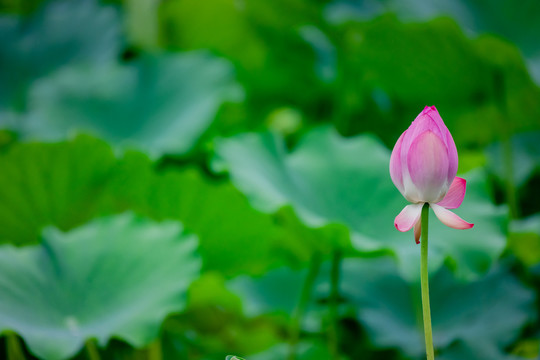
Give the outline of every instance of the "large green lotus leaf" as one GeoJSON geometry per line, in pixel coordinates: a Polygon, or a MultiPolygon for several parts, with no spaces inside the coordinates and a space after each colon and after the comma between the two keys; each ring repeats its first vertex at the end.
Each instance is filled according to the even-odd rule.
{"type": "Polygon", "coordinates": [[[24,110],[26,91],[31,82],[67,64],[76,63],[94,64],[112,61],[118,56],[121,48],[121,23],[119,15],[114,7],[101,5],[95,0],[61,0],[47,2],[35,13],[28,17],[9,15],[1,15],[0,20],[0,97],[0,108],[9,107],[16,110],[24,110]]]}
{"type": "Polygon", "coordinates": [[[462,1],[446,0],[434,2],[428,4],[418,0],[374,2],[359,2],[347,0],[339,0],[329,5],[326,12],[327,17],[333,22],[339,22],[354,19],[366,19],[390,11],[395,13],[402,19],[406,21],[423,21],[442,16],[450,16],[472,35],[485,32],[497,34],[511,41],[517,45],[525,56],[531,73],[538,83],[540,83],[540,50],[535,34],[540,33],[540,24],[538,17],[540,6],[536,0],[528,0],[521,2],[518,7],[512,0],[499,0],[487,2],[480,0],[472,0],[462,1]]]}
{"type": "Polygon", "coordinates": [[[67,230],[75,226],[83,224],[94,216],[99,207],[104,189],[115,166],[116,160],[110,147],[104,142],[86,137],[79,137],[68,142],[53,144],[30,143],[26,144],[16,144],[0,155],[0,165],[3,174],[0,178],[0,243],[8,242],[19,245],[36,243],[42,228],[48,225],[53,225],[63,230],[67,230]]]}
{"type": "Polygon", "coordinates": [[[71,141],[53,144],[31,143],[16,144],[0,156],[0,163],[4,176],[0,177],[0,241],[21,245],[38,242],[41,229],[50,224],[67,231],[101,214],[111,214],[130,210],[158,220],[171,219],[182,221],[188,229],[199,236],[205,269],[222,271],[225,275],[234,275],[240,272],[261,273],[269,266],[279,263],[279,254],[274,248],[284,248],[280,244],[295,243],[296,234],[275,223],[271,216],[253,209],[245,197],[227,181],[212,181],[195,169],[157,171],[151,161],[144,154],[128,152],[120,159],[116,159],[111,149],[106,143],[85,136],[81,136],[71,141]]]}
{"type": "Polygon", "coordinates": [[[276,224],[271,216],[253,209],[246,198],[228,182],[210,180],[193,167],[180,170],[172,168],[157,172],[144,154],[130,152],[119,164],[116,174],[112,178],[107,191],[111,202],[111,211],[120,211],[129,209],[156,219],[173,219],[180,220],[188,230],[197,234],[200,240],[200,250],[203,257],[205,270],[217,270],[228,276],[244,273],[261,274],[270,266],[275,266],[281,261],[276,250],[279,244],[292,236],[285,228],[276,224]]]}
{"type": "MultiPolygon", "coordinates": [[[[332,129],[324,127],[314,130],[304,137],[295,149],[289,154],[281,137],[269,133],[257,134],[246,134],[218,141],[216,145],[218,156],[214,164],[217,170],[228,169],[234,184],[246,194],[255,208],[268,212],[274,212],[286,205],[292,206],[302,221],[313,228],[332,223],[344,224],[349,228],[353,245],[361,252],[390,251],[396,254],[400,269],[408,278],[416,278],[419,270],[420,248],[414,244],[412,233],[402,234],[393,227],[393,219],[407,203],[391,182],[388,169],[390,152],[373,137],[365,135],[347,139],[340,136],[332,129]]],[[[430,264],[432,272],[440,267],[446,259],[454,263],[458,277],[472,278],[488,269],[493,261],[504,249],[505,237],[502,231],[504,208],[497,208],[491,203],[485,178],[479,170],[464,175],[468,182],[467,194],[461,208],[456,210],[459,215],[476,224],[472,230],[460,231],[444,227],[432,214],[430,224],[430,264]]]]}
{"type": "Polygon", "coordinates": [[[21,122],[19,130],[25,138],[51,140],[62,139],[74,132],[88,132],[123,147],[128,146],[137,147],[155,156],[165,154],[181,154],[189,151],[210,124],[223,101],[237,99],[242,92],[235,81],[232,68],[226,60],[216,58],[205,52],[194,52],[181,54],[144,55],[126,64],[114,63],[91,67],[79,66],[68,67],[36,83],[31,90],[29,104],[30,115],[21,122]]]}
{"type": "MultiPolygon", "coordinates": [[[[430,278],[430,294],[434,344],[443,354],[445,348],[458,341],[475,350],[486,355],[499,352],[517,338],[524,325],[535,318],[534,293],[519,282],[504,266],[491,270],[485,277],[469,283],[461,283],[444,267],[430,278]]],[[[424,346],[420,289],[418,282],[410,283],[398,274],[395,263],[388,258],[375,258],[371,259],[348,259],[343,261],[341,276],[341,295],[350,301],[356,310],[359,320],[365,327],[374,344],[379,347],[400,349],[409,356],[420,357],[424,352],[424,346]]],[[[323,271],[322,278],[326,285],[317,288],[324,293],[328,292],[329,286],[327,277],[323,271]]]]}
{"type": "Polygon", "coordinates": [[[186,291],[191,282],[198,277],[201,263],[197,250],[196,237],[183,235],[181,224],[174,222],[156,223],[128,214],[99,219],[66,233],[50,228],[44,231],[41,245],[15,249],[10,244],[0,248],[0,330],[14,330],[23,337],[31,352],[44,359],[63,359],[74,355],[88,338],[96,338],[102,347],[112,337],[119,337],[137,347],[145,345],[157,336],[162,321],[170,312],[178,312],[184,308],[186,291]]]}
{"type": "Polygon", "coordinates": [[[316,230],[306,226],[298,219],[290,208],[281,209],[275,216],[253,209],[247,198],[228,181],[208,178],[195,168],[187,167],[181,170],[172,166],[158,171],[144,154],[130,152],[120,161],[107,191],[111,203],[109,209],[114,212],[129,209],[156,219],[178,219],[191,231],[197,234],[200,240],[205,270],[216,270],[227,276],[233,276],[241,273],[262,274],[269,268],[281,265],[285,262],[300,266],[308,263],[314,254],[329,254],[334,244],[339,244],[346,252],[352,252],[347,229],[344,225],[331,224],[316,230]]]}

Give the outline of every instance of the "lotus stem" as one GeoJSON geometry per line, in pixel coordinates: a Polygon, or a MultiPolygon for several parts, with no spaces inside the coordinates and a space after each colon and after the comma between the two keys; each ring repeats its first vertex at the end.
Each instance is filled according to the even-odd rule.
{"type": "Polygon", "coordinates": [[[150,344],[147,350],[147,354],[148,360],[161,360],[162,358],[162,351],[161,342],[159,338],[150,344]]]}
{"type": "Polygon", "coordinates": [[[25,360],[25,357],[23,349],[21,345],[18,337],[15,333],[11,332],[6,335],[7,358],[9,360],[25,360]]]}
{"type": "Polygon", "coordinates": [[[328,339],[330,351],[332,355],[332,359],[336,360],[339,359],[338,338],[338,316],[339,294],[339,281],[340,273],[341,253],[339,250],[335,250],[332,257],[331,268],[331,284],[329,304],[329,314],[330,319],[328,339]]]}
{"type": "Polygon", "coordinates": [[[321,255],[317,253],[314,253],[310,261],[309,270],[303,285],[299,301],[296,307],[292,318],[289,348],[288,360],[296,360],[297,347],[300,337],[300,333],[303,317],[311,296],[313,287],[321,265],[321,255]]]}
{"type": "Polygon", "coordinates": [[[421,236],[421,287],[424,329],[427,360],[434,360],[434,354],[432,334],[431,316],[430,309],[429,291],[428,256],[428,236],[429,214],[429,204],[425,203],[422,209],[421,218],[422,235],[421,236]]]}
{"type": "Polygon", "coordinates": [[[91,360],[100,360],[99,350],[98,349],[93,339],[89,339],[85,342],[85,346],[87,353],[88,359],[91,360]]]}

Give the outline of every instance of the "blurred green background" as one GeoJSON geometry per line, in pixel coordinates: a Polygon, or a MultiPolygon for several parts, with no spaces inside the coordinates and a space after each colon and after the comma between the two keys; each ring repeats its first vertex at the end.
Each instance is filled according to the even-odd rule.
{"type": "Polygon", "coordinates": [[[420,250],[410,233],[396,232],[392,221],[406,203],[392,183],[388,171],[389,154],[398,137],[427,104],[436,106],[455,140],[460,158],[458,173],[469,181],[465,201],[455,212],[476,226],[464,232],[447,228],[432,217],[430,224],[430,267],[433,326],[437,360],[505,360],[538,359],[540,350],[539,302],[540,272],[540,2],[533,0],[354,1],[350,0],[109,0],[0,0],[0,358],[15,359],[223,359],[232,353],[250,360],[365,359],[408,360],[424,358],[419,281],[420,250]]]}

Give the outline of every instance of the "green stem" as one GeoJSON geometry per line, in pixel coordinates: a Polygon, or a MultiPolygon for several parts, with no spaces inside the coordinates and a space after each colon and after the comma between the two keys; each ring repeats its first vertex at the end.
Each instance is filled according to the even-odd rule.
{"type": "Polygon", "coordinates": [[[434,360],[434,355],[432,334],[431,318],[429,296],[429,287],[428,282],[429,278],[428,271],[428,236],[429,214],[429,204],[425,203],[422,209],[421,218],[421,228],[422,232],[421,237],[421,285],[422,303],[423,313],[424,329],[426,349],[427,360],[434,360]]]}
{"type": "Polygon", "coordinates": [[[24,352],[20,343],[19,339],[15,333],[13,333],[9,332],[6,337],[7,357],[8,360],[25,360],[25,357],[24,352]]]}
{"type": "Polygon", "coordinates": [[[91,360],[100,360],[99,350],[98,350],[94,340],[90,339],[89,339],[85,342],[85,346],[87,353],[88,359],[91,360]]]}
{"type": "Polygon", "coordinates": [[[515,187],[513,176],[514,178],[513,153],[511,138],[505,137],[502,142],[503,150],[503,162],[506,176],[505,181],[507,201],[509,206],[509,216],[510,220],[515,219],[519,217],[518,204],[518,198],[516,186],[515,187]]]}
{"type": "Polygon", "coordinates": [[[147,356],[148,360],[161,360],[162,358],[162,350],[160,338],[154,341],[154,342],[149,345],[147,352],[147,356]]]}
{"type": "Polygon", "coordinates": [[[316,253],[311,258],[309,270],[305,280],[303,286],[299,301],[294,312],[291,325],[291,332],[289,346],[288,360],[295,360],[297,347],[300,337],[300,330],[303,317],[311,296],[314,283],[319,272],[321,262],[321,258],[320,254],[316,253]]]}
{"type": "Polygon", "coordinates": [[[328,339],[330,351],[334,360],[339,359],[338,338],[338,327],[337,323],[338,319],[339,290],[340,265],[341,259],[341,253],[339,250],[335,250],[332,257],[331,268],[331,285],[330,294],[329,311],[330,319],[328,339]]]}

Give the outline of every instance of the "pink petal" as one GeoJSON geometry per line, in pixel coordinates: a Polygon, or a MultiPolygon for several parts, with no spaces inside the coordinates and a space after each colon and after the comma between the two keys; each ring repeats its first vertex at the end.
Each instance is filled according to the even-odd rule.
{"type": "Polygon", "coordinates": [[[402,141],[406,131],[400,136],[394,147],[391,155],[390,164],[390,172],[391,178],[394,184],[402,194],[404,191],[401,161],[401,155],[402,141]]]}
{"type": "Polygon", "coordinates": [[[455,229],[468,229],[473,228],[474,224],[466,222],[457,215],[450,211],[436,204],[430,204],[430,205],[438,219],[445,225],[455,229]]]}
{"type": "MultiPolygon", "coordinates": [[[[435,133],[439,138],[444,138],[444,134],[441,130],[441,127],[439,123],[437,123],[437,117],[430,116],[432,111],[431,108],[426,106],[422,112],[417,116],[408,129],[408,136],[404,140],[405,148],[408,149],[411,145],[415,138],[427,131],[431,131],[435,133]]],[[[447,131],[443,123],[442,123],[443,127],[447,131]]],[[[442,122],[439,116],[438,119],[442,122]]]]}
{"type": "Polygon", "coordinates": [[[446,134],[449,133],[449,132],[435,106],[426,106],[422,112],[421,114],[425,117],[428,118],[433,121],[433,122],[438,130],[438,134],[447,146],[447,139],[446,134]]]}
{"type": "Polygon", "coordinates": [[[436,204],[447,209],[454,209],[459,207],[463,201],[465,195],[466,189],[466,180],[459,177],[455,177],[445,197],[441,201],[436,204]]]}
{"type": "Polygon", "coordinates": [[[429,202],[436,202],[440,201],[443,194],[447,192],[448,188],[448,179],[447,181],[449,161],[446,147],[442,140],[433,132],[428,130],[423,133],[413,141],[407,155],[407,164],[410,177],[415,186],[420,192],[418,201],[429,202]]]}
{"type": "Polygon", "coordinates": [[[456,175],[458,167],[458,158],[457,149],[454,141],[451,134],[445,124],[437,110],[435,106],[430,107],[426,106],[420,115],[430,119],[436,124],[438,131],[439,132],[435,131],[440,137],[446,145],[449,160],[448,175],[447,180],[449,184],[456,175]]]}
{"type": "Polygon", "coordinates": [[[447,181],[450,183],[455,177],[457,173],[458,165],[458,155],[456,146],[452,137],[452,136],[448,130],[446,133],[447,140],[446,143],[448,152],[449,164],[447,181]]]}
{"type": "Polygon", "coordinates": [[[421,231],[421,217],[420,217],[417,222],[414,226],[414,233],[416,245],[420,243],[421,231]]]}
{"type": "Polygon", "coordinates": [[[395,217],[395,226],[398,231],[405,232],[410,230],[418,220],[420,217],[423,204],[412,204],[407,206],[395,217]]]}

